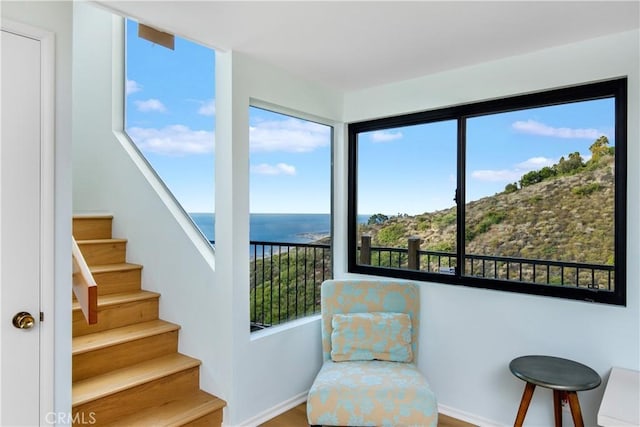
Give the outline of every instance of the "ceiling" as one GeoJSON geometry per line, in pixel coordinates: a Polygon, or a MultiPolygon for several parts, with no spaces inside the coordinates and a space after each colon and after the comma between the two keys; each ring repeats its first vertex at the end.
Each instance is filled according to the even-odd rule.
{"type": "Polygon", "coordinates": [[[350,91],[416,77],[610,34],[640,28],[640,1],[408,1],[283,1],[107,1],[97,3],[146,24],[204,44],[217,49],[240,51],[309,80],[343,91],[350,91]]]}

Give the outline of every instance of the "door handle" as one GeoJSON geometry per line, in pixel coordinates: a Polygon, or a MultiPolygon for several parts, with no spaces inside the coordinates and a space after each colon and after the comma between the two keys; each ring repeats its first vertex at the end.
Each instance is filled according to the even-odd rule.
{"type": "Polygon", "coordinates": [[[13,318],[13,324],[15,328],[22,329],[29,329],[33,327],[35,323],[35,319],[30,313],[26,312],[18,312],[13,318]]]}

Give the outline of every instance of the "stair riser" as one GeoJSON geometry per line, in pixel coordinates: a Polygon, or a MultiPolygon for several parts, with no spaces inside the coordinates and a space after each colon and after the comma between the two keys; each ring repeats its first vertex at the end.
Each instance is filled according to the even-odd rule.
{"type": "Polygon", "coordinates": [[[93,413],[97,425],[107,423],[156,405],[160,402],[169,401],[188,393],[194,392],[199,389],[199,367],[194,367],[127,390],[122,391],[106,397],[73,408],[73,416],[80,418],[80,414],[85,414],[85,418],[93,413]]]}
{"type": "Polygon", "coordinates": [[[222,425],[222,419],[223,411],[224,410],[220,409],[208,415],[192,421],[181,425],[187,427],[214,427],[222,425]]]}
{"type": "Polygon", "coordinates": [[[73,356],[73,382],[85,379],[95,375],[100,375],[121,368],[149,360],[153,358],[177,352],[178,338],[178,330],[156,335],[80,354],[73,356]]]}
{"type": "Polygon", "coordinates": [[[84,218],[81,217],[73,219],[73,235],[76,240],[107,239],[112,238],[112,218],[84,218]]]}
{"type": "Polygon", "coordinates": [[[126,254],[126,241],[119,242],[104,241],[106,242],[92,243],[87,243],[77,242],[84,258],[89,266],[95,265],[116,264],[125,262],[126,254]]]}
{"type": "Polygon", "coordinates": [[[136,291],[141,289],[141,269],[135,269],[131,270],[115,271],[100,273],[94,273],[93,276],[98,286],[98,295],[100,296],[110,294],[136,291]]]}
{"type": "Polygon", "coordinates": [[[158,319],[158,298],[153,298],[144,300],[104,307],[98,307],[98,323],[93,325],[88,325],[80,309],[74,309],[73,314],[73,336],[78,336],[142,322],[158,319]]]}

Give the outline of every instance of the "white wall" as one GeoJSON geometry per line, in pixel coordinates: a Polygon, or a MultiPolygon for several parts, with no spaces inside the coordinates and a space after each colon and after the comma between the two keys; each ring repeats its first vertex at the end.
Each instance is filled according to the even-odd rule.
{"type": "MultiPolygon", "coordinates": [[[[512,358],[526,354],[548,354],[577,360],[594,368],[606,380],[612,365],[640,370],[640,270],[638,260],[640,256],[640,219],[638,210],[640,189],[640,156],[638,119],[640,115],[639,32],[635,31],[574,44],[348,94],[344,97],[344,122],[356,121],[566,86],[628,75],[628,166],[627,307],[622,307],[430,283],[424,283],[421,288],[422,309],[420,366],[426,374],[444,411],[459,415],[469,414],[474,421],[488,420],[503,425],[513,424],[523,389],[523,382],[511,375],[507,366],[512,358]]],[[[537,389],[526,419],[527,425],[552,425],[553,420],[550,390],[537,389]]],[[[594,390],[579,393],[586,425],[594,425],[604,385],[594,390]]],[[[340,257],[346,253],[346,240],[337,241],[340,257]]]]}
{"type": "Polygon", "coordinates": [[[289,75],[236,52],[217,54],[216,59],[216,270],[217,283],[226,284],[231,295],[233,321],[231,328],[233,355],[233,392],[229,410],[225,415],[225,425],[255,425],[290,405],[305,400],[307,391],[321,364],[320,331],[317,317],[274,328],[250,335],[248,326],[249,314],[249,253],[247,249],[249,238],[249,104],[253,100],[286,107],[289,112],[294,111],[324,119],[330,125],[341,116],[342,100],[340,94],[289,75]]]}
{"type": "Polygon", "coordinates": [[[1,5],[2,17],[50,31],[55,34],[55,196],[55,216],[54,220],[55,234],[55,285],[54,296],[55,312],[49,317],[54,323],[55,352],[52,356],[54,371],[54,410],[59,413],[69,413],[71,408],[71,300],[70,295],[71,259],[71,221],[71,99],[70,95],[72,82],[71,68],[72,6],[70,2],[23,2],[3,1],[1,5]]]}
{"type": "Polygon", "coordinates": [[[143,264],[143,289],[161,292],[160,315],[162,319],[180,324],[179,351],[202,360],[200,387],[225,399],[230,382],[230,354],[229,337],[224,335],[225,325],[231,321],[225,308],[228,304],[214,274],[214,255],[210,246],[172,198],[138,153],[121,133],[123,116],[123,73],[124,67],[123,20],[87,3],[75,2],[74,9],[73,154],[73,208],[75,212],[110,212],[114,214],[114,235],[128,238],[127,253],[128,262],[143,264]]]}

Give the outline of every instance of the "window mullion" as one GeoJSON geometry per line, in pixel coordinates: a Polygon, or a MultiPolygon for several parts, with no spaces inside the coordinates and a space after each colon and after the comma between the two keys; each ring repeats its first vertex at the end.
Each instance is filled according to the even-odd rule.
{"type": "Polygon", "coordinates": [[[466,211],[465,207],[466,203],[465,187],[466,155],[466,117],[459,117],[457,121],[457,189],[455,199],[457,206],[457,258],[456,275],[461,277],[465,275],[465,219],[466,211]]]}

